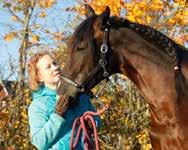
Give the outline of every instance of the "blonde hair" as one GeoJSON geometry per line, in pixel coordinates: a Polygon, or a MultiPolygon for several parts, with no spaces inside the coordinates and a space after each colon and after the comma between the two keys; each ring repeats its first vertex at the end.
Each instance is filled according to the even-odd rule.
{"type": "Polygon", "coordinates": [[[28,64],[28,68],[29,82],[29,86],[31,90],[38,90],[38,89],[41,84],[41,82],[39,80],[38,75],[38,71],[37,64],[40,59],[45,55],[50,55],[51,57],[51,54],[49,52],[45,51],[39,51],[39,52],[35,54],[31,57],[29,62],[28,64]]]}

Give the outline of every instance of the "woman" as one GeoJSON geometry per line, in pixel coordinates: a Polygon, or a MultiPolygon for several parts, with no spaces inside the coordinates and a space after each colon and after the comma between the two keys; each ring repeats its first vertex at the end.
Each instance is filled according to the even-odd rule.
{"type": "MultiPolygon", "coordinates": [[[[29,75],[29,85],[32,91],[32,96],[33,100],[29,108],[28,114],[29,116],[29,120],[31,139],[32,144],[36,146],[40,150],[45,150],[49,149],[58,150],[68,150],[70,149],[69,145],[72,125],[75,118],[83,114],[85,111],[90,110],[94,111],[95,110],[90,101],[88,95],[81,95],[78,100],[74,107],[69,107],[70,103],[68,98],[66,95],[58,96],[56,88],[58,83],[60,80],[60,70],[59,66],[55,63],[54,59],[49,53],[45,52],[40,52],[31,57],[30,61],[28,65],[29,75]]],[[[83,149],[83,142],[84,141],[80,140],[76,149],[80,150],[83,149]]],[[[96,117],[95,120],[99,127],[100,121],[99,117],[96,117]]]]}

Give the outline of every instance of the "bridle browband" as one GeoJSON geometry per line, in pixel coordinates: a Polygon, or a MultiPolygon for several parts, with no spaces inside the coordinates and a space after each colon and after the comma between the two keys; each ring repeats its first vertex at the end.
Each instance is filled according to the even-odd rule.
{"type": "Polygon", "coordinates": [[[104,28],[104,37],[102,45],[101,43],[100,52],[100,58],[98,63],[96,67],[91,71],[86,79],[86,80],[81,83],[78,83],[62,75],[61,74],[61,79],[62,79],[66,82],[76,87],[79,91],[84,92],[91,94],[90,87],[89,88],[89,83],[93,80],[95,80],[95,77],[102,69],[103,73],[103,78],[107,80],[108,81],[109,79],[108,78],[110,75],[106,68],[106,67],[108,63],[107,58],[106,60],[106,56],[108,52],[109,48],[108,44],[109,30],[109,25],[104,28]]]}

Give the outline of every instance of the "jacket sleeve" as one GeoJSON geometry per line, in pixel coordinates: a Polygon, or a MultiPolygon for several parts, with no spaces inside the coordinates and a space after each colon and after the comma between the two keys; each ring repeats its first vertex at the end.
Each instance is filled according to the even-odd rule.
{"type": "Polygon", "coordinates": [[[45,150],[51,147],[64,123],[65,123],[65,119],[55,113],[52,113],[49,117],[47,114],[47,110],[44,109],[46,108],[41,106],[45,104],[36,103],[32,103],[29,108],[28,114],[29,116],[29,122],[30,128],[31,140],[32,144],[36,146],[39,150],[45,150]]]}

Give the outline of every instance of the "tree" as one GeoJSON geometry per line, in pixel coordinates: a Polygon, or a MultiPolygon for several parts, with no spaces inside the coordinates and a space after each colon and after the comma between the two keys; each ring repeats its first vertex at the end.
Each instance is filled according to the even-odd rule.
{"type": "MultiPolygon", "coordinates": [[[[112,15],[121,16],[135,22],[152,26],[161,31],[178,42],[182,44],[187,40],[186,29],[188,19],[187,18],[188,13],[186,9],[187,4],[185,0],[164,0],[166,1],[156,0],[153,1],[149,0],[138,0],[134,1],[130,0],[77,0],[77,4],[74,6],[65,8],[59,5],[66,1],[61,1],[61,3],[55,0],[2,0],[0,4],[3,5],[3,10],[9,13],[10,19],[13,21],[7,26],[11,29],[4,35],[4,39],[7,43],[11,43],[15,38],[20,43],[19,50],[19,88],[16,88],[16,93],[15,97],[10,97],[7,101],[8,109],[5,111],[8,112],[8,120],[3,128],[0,127],[0,149],[10,148],[15,149],[34,149],[30,144],[28,127],[27,108],[31,101],[30,98],[30,91],[24,85],[27,80],[26,69],[26,63],[30,53],[32,53],[40,49],[55,50],[57,58],[61,64],[66,60],[66,56],[64,50],[66,47],[66,42],[76,25],[84,19],[84,10],[83,3],[89,3],[95,10],[98,13],[102,12],[107,4],[110,7],[112,15]],[[70,13],[72,17],[67,19],[68,21],[64,20],[64,14],[70,13]]],[[[147,130],[149,122],[149,115],[147,107],[142,98],[136,93],[136,89],[126,78],[119,75],[112,77],[112,83],[109,84],[101,97],[101,102],[105,103],[110,101],[113,109],[110,109],[107,113],[107,117],[103,116],[102,117],[104,121],[103,129],[100,133],[101,149],[133,149],[135,148],[150,149],[148,138],[147,130]],[[143,124],[138,127],[141,122],[143,124]]],[[[97,90],[102,85],[99,85],[92,90],[97,90]]],[[[96,101],[96,106],[100,106],[96,101]]]]}
{"type": "MultiPolygon", "coordinates": [[[[125,18],[126,18],[131,21],[151,26],[162,32],[179,43],[183,45],[184,45],[187,40],[186,27],[188,24],[188,12],[187,8],[188,4],[185,0],[163,0],[165,1],[159,0],[141,0],[143,1],[137,0],[78,0],[81,4],[84,2],[89,4],[90,5],[94,8],[95,12],[100,13],[104,10],[107,5],[110,7],[112,15],[119,16],[125,18]]],[[[83,7],[79,6],[76,10],[83,12],[83,7]]]]}
{"type": "Polygon", "coordinates": [[[63,51],[65,46],[64,42],[68,35],[67,33],[59,30],[63,27],[60,26],[59,29],[54,22],[53,24],[53,28],[48,27],[46,22],[48,15],[46,14],[53,11],[60,14],[60,10],[56,10],[57,6],[56,1],[52,0],[41,0],[37,1],[33,0],[30,1],[26,0],[8,0],[4,1],[1,1],[2,9],[8,13],[7,17],[10,16],[10,20],[12,20],[8,26],[10,30],[4,35],[4,39],[7,43],[11,43],[15,39],[17,39],[17,42],[20,43],[19,50],[19,86],[14,88],[15,94],[9,97],[5,100],[7,106],[5,111],[7,115],[3,114],[2,118],[8,117],[4,123],[4,125],[0,127],[0,149],[34,149],[30,143],[28,121],[27,112],[28,106],[31,101],[30,96],[30,92],[26,84],[27,80],[26,71],[27,58],[29,54],[41,49],[52,50],[61,50],[61,55],[63,55],[63,51]]]}

